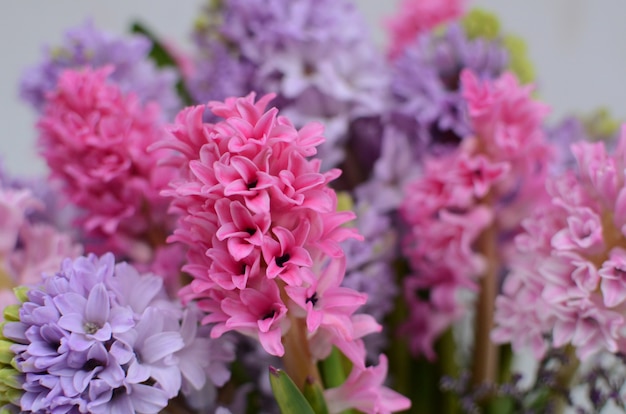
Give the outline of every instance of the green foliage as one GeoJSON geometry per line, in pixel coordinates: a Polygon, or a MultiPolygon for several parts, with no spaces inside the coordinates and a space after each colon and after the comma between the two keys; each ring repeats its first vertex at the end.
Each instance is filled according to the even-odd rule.
{"type": "Polygon", "coordinates": [[[329,414],[329,413],[323,393],[323,390],[319,382],[314,380],[313,378],[309,377],[306,382],[303,390],[303,394],[313,409],[316,414],[329,414]]]}
{"type": "Polygon", "coordinates": [[[526,43],[522,38],[514,35],[506,35],[503,40],[504,45],[509,52],[509,67],[517,76],[520,82],[524,84],[532,82],[535,78],[535,73],[534,68],[528,54],[526,43]]]}
{"type": "Polygon", "coordinates": [[[495,14],[479,8],[476,8],[469,11],[462,19],[461,23],[469,39],[484,38],[491,40],[496,39],[500,34],[501,29],[499,21],[495,14]]]}
{"type": "Polygon", "coordinates": [[[289,376],[284,371],[271,367],[269,373],[270,379],[270,383],[281,413],[286,414],[316,414],[315,412],[303,394],[296,386],[289,376]]]}
{"type": "Polygon", "coordinates": [[[532,82],[535,77],[534,68],[529,57],[526,44],[520,37],[509,34],[503,35],[500,22],[495,14],[479,8],[476,8],[469,11],[461,21],[463,27],[469,39],[484,38],[482,39],[493,40],[501,39],[503,45],[509,53],[509,68],[518,78],[520,82],[524,84],[532,82]]]}
{"type": "Polygon", "coordinates": [[[131,26],[131,32],[140,34],[148,38],[153,45],[148,57],[159,67],[171,67],[176,69],[179,73],[179,80],[176,85],[177,92],[184,105],[191,105],[193,102],[189,93],[186,89],[175,59],[159,39],[149,30],[142,24],[138,22],[134,22],[131,26]]]}
{"type": "Polygon", "coordinates": [[[608,140],[614,137],[618,132],[621,122],[612,117],[612,116],[607,108],[602,107],[596,110],[587,116],[583,117],[583,123],[587,133],[592,140],[608,140]]]}

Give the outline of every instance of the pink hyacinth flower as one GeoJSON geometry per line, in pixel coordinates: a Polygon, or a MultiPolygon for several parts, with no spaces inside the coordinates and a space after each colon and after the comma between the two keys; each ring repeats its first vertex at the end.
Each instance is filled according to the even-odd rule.
{"type": "Polygon", "coordinates": [[[465,7],[465,0],[402,0],[399,7],[397,14],[387,20],[386,25],[390,35],[390,46],[388,55],[393,60],[402,53],[408,44],[412,43],[418,35],[426,32],[441,24],[458,18],[463,14],[465,7]]]}
{"type": "Polygon", "coordinates": [[[387,374],[388,364],[387,359],[384,355],[380,355],[378,365],[362,369],[354,367],[345,382],[338,387],[325,390],[324,394],[327,400],[329,412],[333,414],[337,414],[351,408],[355,408],[365,413],[372,414],[385,414],[405,410],[410,407],[410,400],[398,393],[384,386],[383,382],[387,374]]]}

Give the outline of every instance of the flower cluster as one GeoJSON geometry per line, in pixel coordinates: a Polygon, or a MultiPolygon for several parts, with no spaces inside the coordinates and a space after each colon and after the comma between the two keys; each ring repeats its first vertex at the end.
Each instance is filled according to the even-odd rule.
{"type": "Polygon", "coordinates": [[[432,156],[425,159],[423,175],[408,186],[406,197],[401,208],[403,218],[410,227],[404,243],[404,253],[414,273],[404,281],[406,299],[410,306],[409,330],[414,351],[433,358],[432,342],[455,320],[465,313],[468,305],[462,301],[461,291],[478,291],[478,279],[486,273],[494,274],[500,271],[498,263],[505,262],[506,248],[496,249],[495,244],[503,245],[519,225],[520,217],[531,208],[533,201],[541,200],[541,190],[547,171],[550,149],[546,142],[541,123],[546,111],[544,106],[530,99],[530,87],[521,87],[512,74],[506,74],[494,81],[481,81],[471,72],[465,71],[461,78],[463,94],[467,102],[475,137],[466,139],[457,151],[441,156],[432,156]],[[428,292],[428,301],[424,300],[419,291],[428,292]]]}
{"type": "Polygon", "coordinates": [[[62,45],[45,49],[43,62],[28,69],[22,78],[20,88],[20,94],[24,100],[28,102],[39,111],[43,111],[46,105],[47,94],[55,89],[60,76],[66,69],[78,69],[86,66],[96,68],[107,66],[113,66],[111,77],[121,88],[124,93],[135,92],[142,104],[153,101],[158,103],[168,117],[174,115],[181,105],[175,90],[176,74],[170,69],[158,69],[154,63],[147,58],[152,46],[150,40],[138,34],[126,38],[99,30],[90,21],[81,26],[71,29],[65,35],[62,45]]]}
{"type": "Polygon", "coordinates": [[[447,26],[442,34],[429,33],[415,38],[393,62],[391,84],[392,100],[390,125],[411,139],[415,158],[420,158],[425,152],[457,145],[462,139],[471,135],[472,131],[467,111],[467,105],[460,89],[460,74],[465,69],[470,70],[482,79],[495,79],[507,69],[509,62],[509,54],[499,38],[492,39],[480,37],[470,38],[461,24],[457,22],[447,26]]]}
{"type": "Polygon", "coordinates": [[[569,344],[575,347],[578,358],[585,359],[601,351],[617,352],[623,350],[624,303],[626,294],[623,275],[626,257],[626,237],[624,233],[623,189],[626,141],[626,131],[622,130],[622,134],[613,154],[607,154],[604,143],[576,143],[570,147],[577,163],[577,173],[569,171],[548,181],[549,200],[523,223],[525,231],[516,240],[520,255],[505,283],[503,295],[498,298],[496,319],[498,326],[492,337],[499,342],[512,342],[517,349],[531,346],[536,356],[541,358],[550,343],[557,348],[569,344]]]}
{"type": "Polygon", "coordinates": [[[407,45],[411,44],[418,35],[427,33],[439,25],[459,18],[463,13],[464,6],[464,1],[460,0],[427,0],[421,1],[407,0],[403,0],[399,6],[397,14],[388,20],[387,24],[391,39],[391,43],[389,51],[389,56],[393,59],[399,56],[407,45]]]}
{"type": "Polygon", "coordinates": [[[5,305],[0,336],[0,412],[49,413],[237,413],[241,412],[390,413],[415,407],[426,412],[488,411],[542,412],[568,405],[584,411],[572,395],[574,373],[588,371],[588,407],[621,406],[621,371],[593,367],[609,352],[620,365],[626,350],[626,130],[614,141],[616,123],[602,110],[587,119],[569,119],[555,127],[546,125],[547,107],[533,99],[532,72],[522,41],[503,32],[496,17],[482,10],[465,11],[465,0],[401,0],[397,14],[386,21],[390,42],[386,52],[375,48],[362,15],[350,0],[214,0],[204,6],[193,29],[191,54],[136,23],[127,37],[101,32],[90,23],[69,31],[59,46],[46,49],[42,63],[24,72],[19,94],[37,110],[38,151],[49,167],[48,183],[15,179],[0,169],[0,303],[5,305]],[[510,354],[531,347],[537,366],[534,384],[511,372],[510,354]]]}
{"type": "Polygon", "coordinates": [[[231,373],[223,364],[231,361],[234,355],[225,342],[220,352],[211,354],[210,339],[196,336],[198,319],[192,308],[184,310],[166,297],[161,278],[148,274],[141,275],[127,263],[115,264],[113,255],[108,254],[99,258],[93,255],[64,261],[59,272],[47,277],[38,287],[29,290],[19,310],[19,321],[9,321],[4,327],[4,336],[15,344],[11,348],[15,354],[15,364],[25,378],[19,403],[21,411],[43,413],[62,412],[101,413],[114,411],[122,413],[158,413],[181,389],[189,391],[202,389],[209,378],[217,385],[224,385],[231,373]]]}
{"type": "Polygon", "coordinates": [[[31,220],[32,212],[44,209],[43,203],[35,197],[28,188],[17,189],[3,186],[0,191],[0,256],[0,305],[6,306],[16,302],[11,288],[20,285],[34,285],[40,282],[42,273],[54,272],[64,258],[77,256],[81,251],[81,247],[73,243],[69,235],[57,231],[55,227],[48,223],[31,220]]]}
{"type": "MultiPolygon", "coordinates": [[[[257,338],[269,354],[294,358],[289,352],[318,360],[327,357],[334,344],[353,362],[353,376],[364,370],[365,353],[360,337],[381,329],[368,314],[354,315],[355,310],[366,301],[366,296],[341,285],[345,272],[345,257],[339,243],[356,235],[353,229],[341,226],[355,217],[350,211],[337,212],[337,197],[327,184],[340,173],[337,169],[320,174],[320,160],[308,158],[315,155],[317,147],[323,140],[321,124],[310,123],[298,130],[274,108],[265,110],[273,95],[267,95],[255,102],[255,96],[209,103],[213,114],[225,119],[215,124],[202,123],[204,106],[191,107],[182,111],[170,129],[173,138],[166,145],[180,152],[181,157],[172,160],[181,166],[183,178],[165,193],[173,198],[173,206],[182,216],[172,239],[188,246],[188,263],[182,268],[195,278],[181,293],[186,300],[198,300],[198,306],[208,313],[203,322],[213,323],[212,334],[215,338],[233,330],[257,338]],[[291,339],[303,330],[308,341],[297,345],[299,349],[286,349],[291,339]]],[[[371,390],[372,408],[390,411],[386,400],[379,400],[384,389],[371,390]]],[[[405,406],[407,401],[394,393],[393,403],[405,406]]],[[[297,384],[305,377],[296,377],[297,384]]]]}
{"type": "Polygon", "coordinates": [[[318,149],[325,169],[338,165],[344,158],[343,147],[348,136],[350,122],[358,118],[377,114],[384,109],[387,74],[382,56],[369,37],[365,21],[354,5],[348,0],[298,0],[294,1],[274,0],[230,0],[222,2],[217,8],[208,8],[197,28],[198,60],[197,69],[189,84],[197,101],[201,103],[234,95],[243,95],[251,91],[277,94],[276,105],[298,128],[313,120],[324,121],[328,141],[318,149]]]}
{"type": "Polygon", "coordinates": [[[139,263],[157,262],[159,257],[166,257],[176,263],[176,251],[162,247],[175,219],[166,213],[170,202],[159,193],[175,175],[175,169],[158,166],[159,160],[167,155],[167,151],[147,151],[150,145],[164,137],[159,106],[154,103],[142,105],[134,92],[124,94],[116,83],[108,82],[114,67],[106,67],[99,69],[67,70],[60,75],[56,88],[48,94],[42,116],[38,123],[40,150],[51,171],[51,178],[62,182],[63,190],[70,202],[82,210],[79,227],[85,230],[87,249],[98,252],[113,251],[139,263]]]}

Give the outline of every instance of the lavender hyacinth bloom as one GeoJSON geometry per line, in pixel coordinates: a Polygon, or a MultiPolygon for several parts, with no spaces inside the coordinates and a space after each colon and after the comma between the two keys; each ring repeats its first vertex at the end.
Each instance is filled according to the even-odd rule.
{"type": "Polygon", "coordinates": [[[481,78],[495,78],[505,70],[508,64],[508,54],[501,41],[478,38],[469,40],[460,24],[451,24],[443,34],[429,33],[419,36],[393,64],[391,85],[393,104],[389,122],[397,128],[411,134],[416,153],[420,153],[424,148],[440,147],[447,144],[456,144],[471,132],[466,113],[465,103],[459,90],[459,76],[462,69],[470,69],[481,78]]]}
{"type": "Polygon", "coordinates": [[[22,412],[53,413],[61,412],[76,413],[159,413],[181,390],[190,392],[204,388],[212,379],[214,385],[221,386],[229,379],[229,372],[223,365],[234,358],[233,345],[228,343],[214,355],[209,353],[215,348],[208,337],[196,337],[199,314],[192,308],[183,311],[178,303],[169,300],[163,288],[162,278],[149,274],[141,275],[131,266],[124,263],[115,265],[113,254],[106,254],[99,258],[94,255],[64,261],[60,271],[44,279],[42,285],[29,291],[28,297],[19,310],[20,321],[6,323],[3,335],[17,344],[12,346],[18,369],[24,374],[23,395],[20,401],[22,412]],[[208,370],[216,371],[208,377],[208,370]]]}
{"type": "Polygon", "coordinates": [[[393,260],[396,256],[396,233],[391,224],[390,218],[376,211],[363,202],[355,207],[358,218],[356,223],[360,233],[364,236],[365,241],[357,241],[347,240],[343,244],[347,259],[347,265],[346,274],[343,285],[364,293],[368,294],[368,302],[359,310],[373,316],[377,321],[382,323],[384,318],[393,308],[393,299],[398,293],[394,278],[393,260]]]}
{"type": "MultiPolygon", "coordinates": [[[[201,54],[195,62],[194,74],[186,80],[186,85],[193,99],[199,103],[206,103],[212,101],[222,101],[231,96],[245,96],[252,88],[250,82],[253,67],[238,61],[231,53],[227,47],[219,42],[210,40],[205,42],[201,54]]],[[[208,109],[205,114],[205,122],[215,122],[217,117],[208,109]]]]}
{"type": "Polygon", "coordinates": [[[297,127],[313,120],[325,122],[327,142],[319,148],[319,155],[324,161],[325,168],[337,165],[344,159],[342,148],[351,120],[380,113],[386,105],[388,76],[384,58],[369,38],[366,22],[353,4],[346,0],[225,0],[219,9],[208,9],[211,14],[219,13],[221,20],[210,14],[205,18],[208,23],[195,34],[196,42],[203,60],[195,76],[212,80],[218,73],[221,62],[233,63],[213,51],[206,36],[223,43],[237,60],[241,70],[235,72],[235,78],[242,74],[247,77],[236,82],[242,87],[261,93],[274,92],[278,94],[275,104],[297,127]],[[213,70],[206,62],[213,54],[218,56],[212,60],[213,70]]]}
{"type": "Polygon", "coordinates": [[[141,35],[122,37],[96,29],[90,21],[83,25],[72,29],[66,32],[62,46],[44,49],[44,59],[39,65],[29,68],[21,80],[20,89],[20,96],[40,111],[44,108],[46,93],[54,89],[60,75],[64,70],[89,65],[96,67],[112,65],[116,68],[111,76],[111,80],[118,83],[123,91],[136,93],[142,102],[155,101],[160,105],[166,115],[172,118],[181,106],[175,87],[176,73],[170,69],[159,69],[147,58],[151,48],[151,43],[149,39],[141,35]]]}

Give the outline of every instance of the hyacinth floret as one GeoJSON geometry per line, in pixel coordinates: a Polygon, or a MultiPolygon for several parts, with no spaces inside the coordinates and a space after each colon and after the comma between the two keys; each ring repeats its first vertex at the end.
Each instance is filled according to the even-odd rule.
{"type": "MultiPolygon", "coordinates": [[[[111,253],[99,257],[92,255],[65,260],[57,273],[48,277],[38,286],[27,291],[27,296],[19,310],[19,321],[9,321],[4,328],[4,336],[16,344],[10,348],[15,354],[16,367],[23,374],[22,383],[23,394],[19,402],[22,412],[50,413],[55,412],[84,413],[159,413],[180,390],[202,389],[208,381],[207,372],[213,359],[205,338],[196,343],[194,326],[198,325],[198,314],[191,308],[185,310],[167,298],[161,277],[150,274],[140,274],[127,263],[116,264],[111,253]],[[205,351],[199,352],[198,345],[205,351]]],[[[216,353],[215,363],[230,362],[235,356],[226,343],[225,353],[216,353]]],[[[220,387],[230,378],[227,370],[220,369],[211,377],[220,387]]]]}

